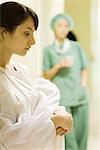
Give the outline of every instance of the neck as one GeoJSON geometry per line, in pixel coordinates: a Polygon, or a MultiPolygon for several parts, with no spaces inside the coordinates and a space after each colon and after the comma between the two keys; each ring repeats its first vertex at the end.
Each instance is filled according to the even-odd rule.
{"type": "Polygon", "coordinates": [[[63,44],[65,39],[62,39],[56,38],[59,43],[59,44],[63,44]]]}
{"type": "Polygon", "coordinates": [[[9,64],[10,59],[12,54],[8,51],[8,49],[3,47],[3,46],[0,45],[0,66],[4,68],[5,68],[7,64],[9,64]]]}

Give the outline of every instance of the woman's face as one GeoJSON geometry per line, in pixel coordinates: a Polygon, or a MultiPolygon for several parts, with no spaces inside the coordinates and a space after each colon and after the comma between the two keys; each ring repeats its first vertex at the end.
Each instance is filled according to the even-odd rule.
{"type": "Polygon", "coordinates": [[[64,19],[59,19],[55,25],[54,31],[55,33],[56,38],[59,39],[64,40],[66,37],[69,31],[69,27],[67,21],[64,19]]]}
{"type": "Polygon", "coordinates": [[[10,52],[13,54],[14,54],[23,55],[21,56],[25,55],[31,46],[31,45],[35,44],[34,36],[33,34],[35,30],[35,29],[32,18],[30,16],[28,19],[18,26],[17,27],[13,33],[11,33],[7,32],[5,36],[4,41],[6,47],[9,51],[10,52]]]}

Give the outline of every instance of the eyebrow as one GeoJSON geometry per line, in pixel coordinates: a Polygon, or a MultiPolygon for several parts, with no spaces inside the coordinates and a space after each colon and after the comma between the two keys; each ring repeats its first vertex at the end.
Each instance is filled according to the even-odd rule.
{"type": "Polygon", "coordinates": [[[24,29],[28,29],[32,31],[33,32],[32,28],[28,27],[24,29]]]}

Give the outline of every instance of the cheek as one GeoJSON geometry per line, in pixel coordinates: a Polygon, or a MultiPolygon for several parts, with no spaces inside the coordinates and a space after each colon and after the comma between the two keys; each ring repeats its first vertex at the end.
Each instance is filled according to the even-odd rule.
{"type": "Polygon", "coordinates": [[[57,28],[55,31],[55,33],[56,35],[60,35],[61,33],[61,29],[57,28]]]}
{"type": "Polygon", "coordinates": [[[59,29],[61,30],[56,31],[56,35],[61,36],[66,36],[68,33],[68,31],[64,29],[59,29]]]}
{"type": "Polygon", "coordinates": [[[66,30],[65,32],[66,36],[69,32],[69,30],[66,30]]]}
{"type": "Polygon", "coordinates": [[[25,40],[24,40],[20,38],[15,38],[17,39],[13,39],[12,44],[12,48],[15,50],[19,50],[25,48],[25,44],[26,44],[25,40]]]}

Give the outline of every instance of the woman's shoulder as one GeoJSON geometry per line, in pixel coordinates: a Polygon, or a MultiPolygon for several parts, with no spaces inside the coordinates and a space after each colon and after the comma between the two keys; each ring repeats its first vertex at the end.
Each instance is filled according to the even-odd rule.
{"type": "Polygon", "coordinates": [[[71,49],[75,51],[73,52],[79,53],[83,50],[82,49],[79,42],[75,41],[70,41],[71,43],[71,49]]]}
{"type": "Polygon", "coordinates": [[[80,47],[80,45],[78,41],[75,41],[69,40],[72,46],[76,47],[80,47]]]}

